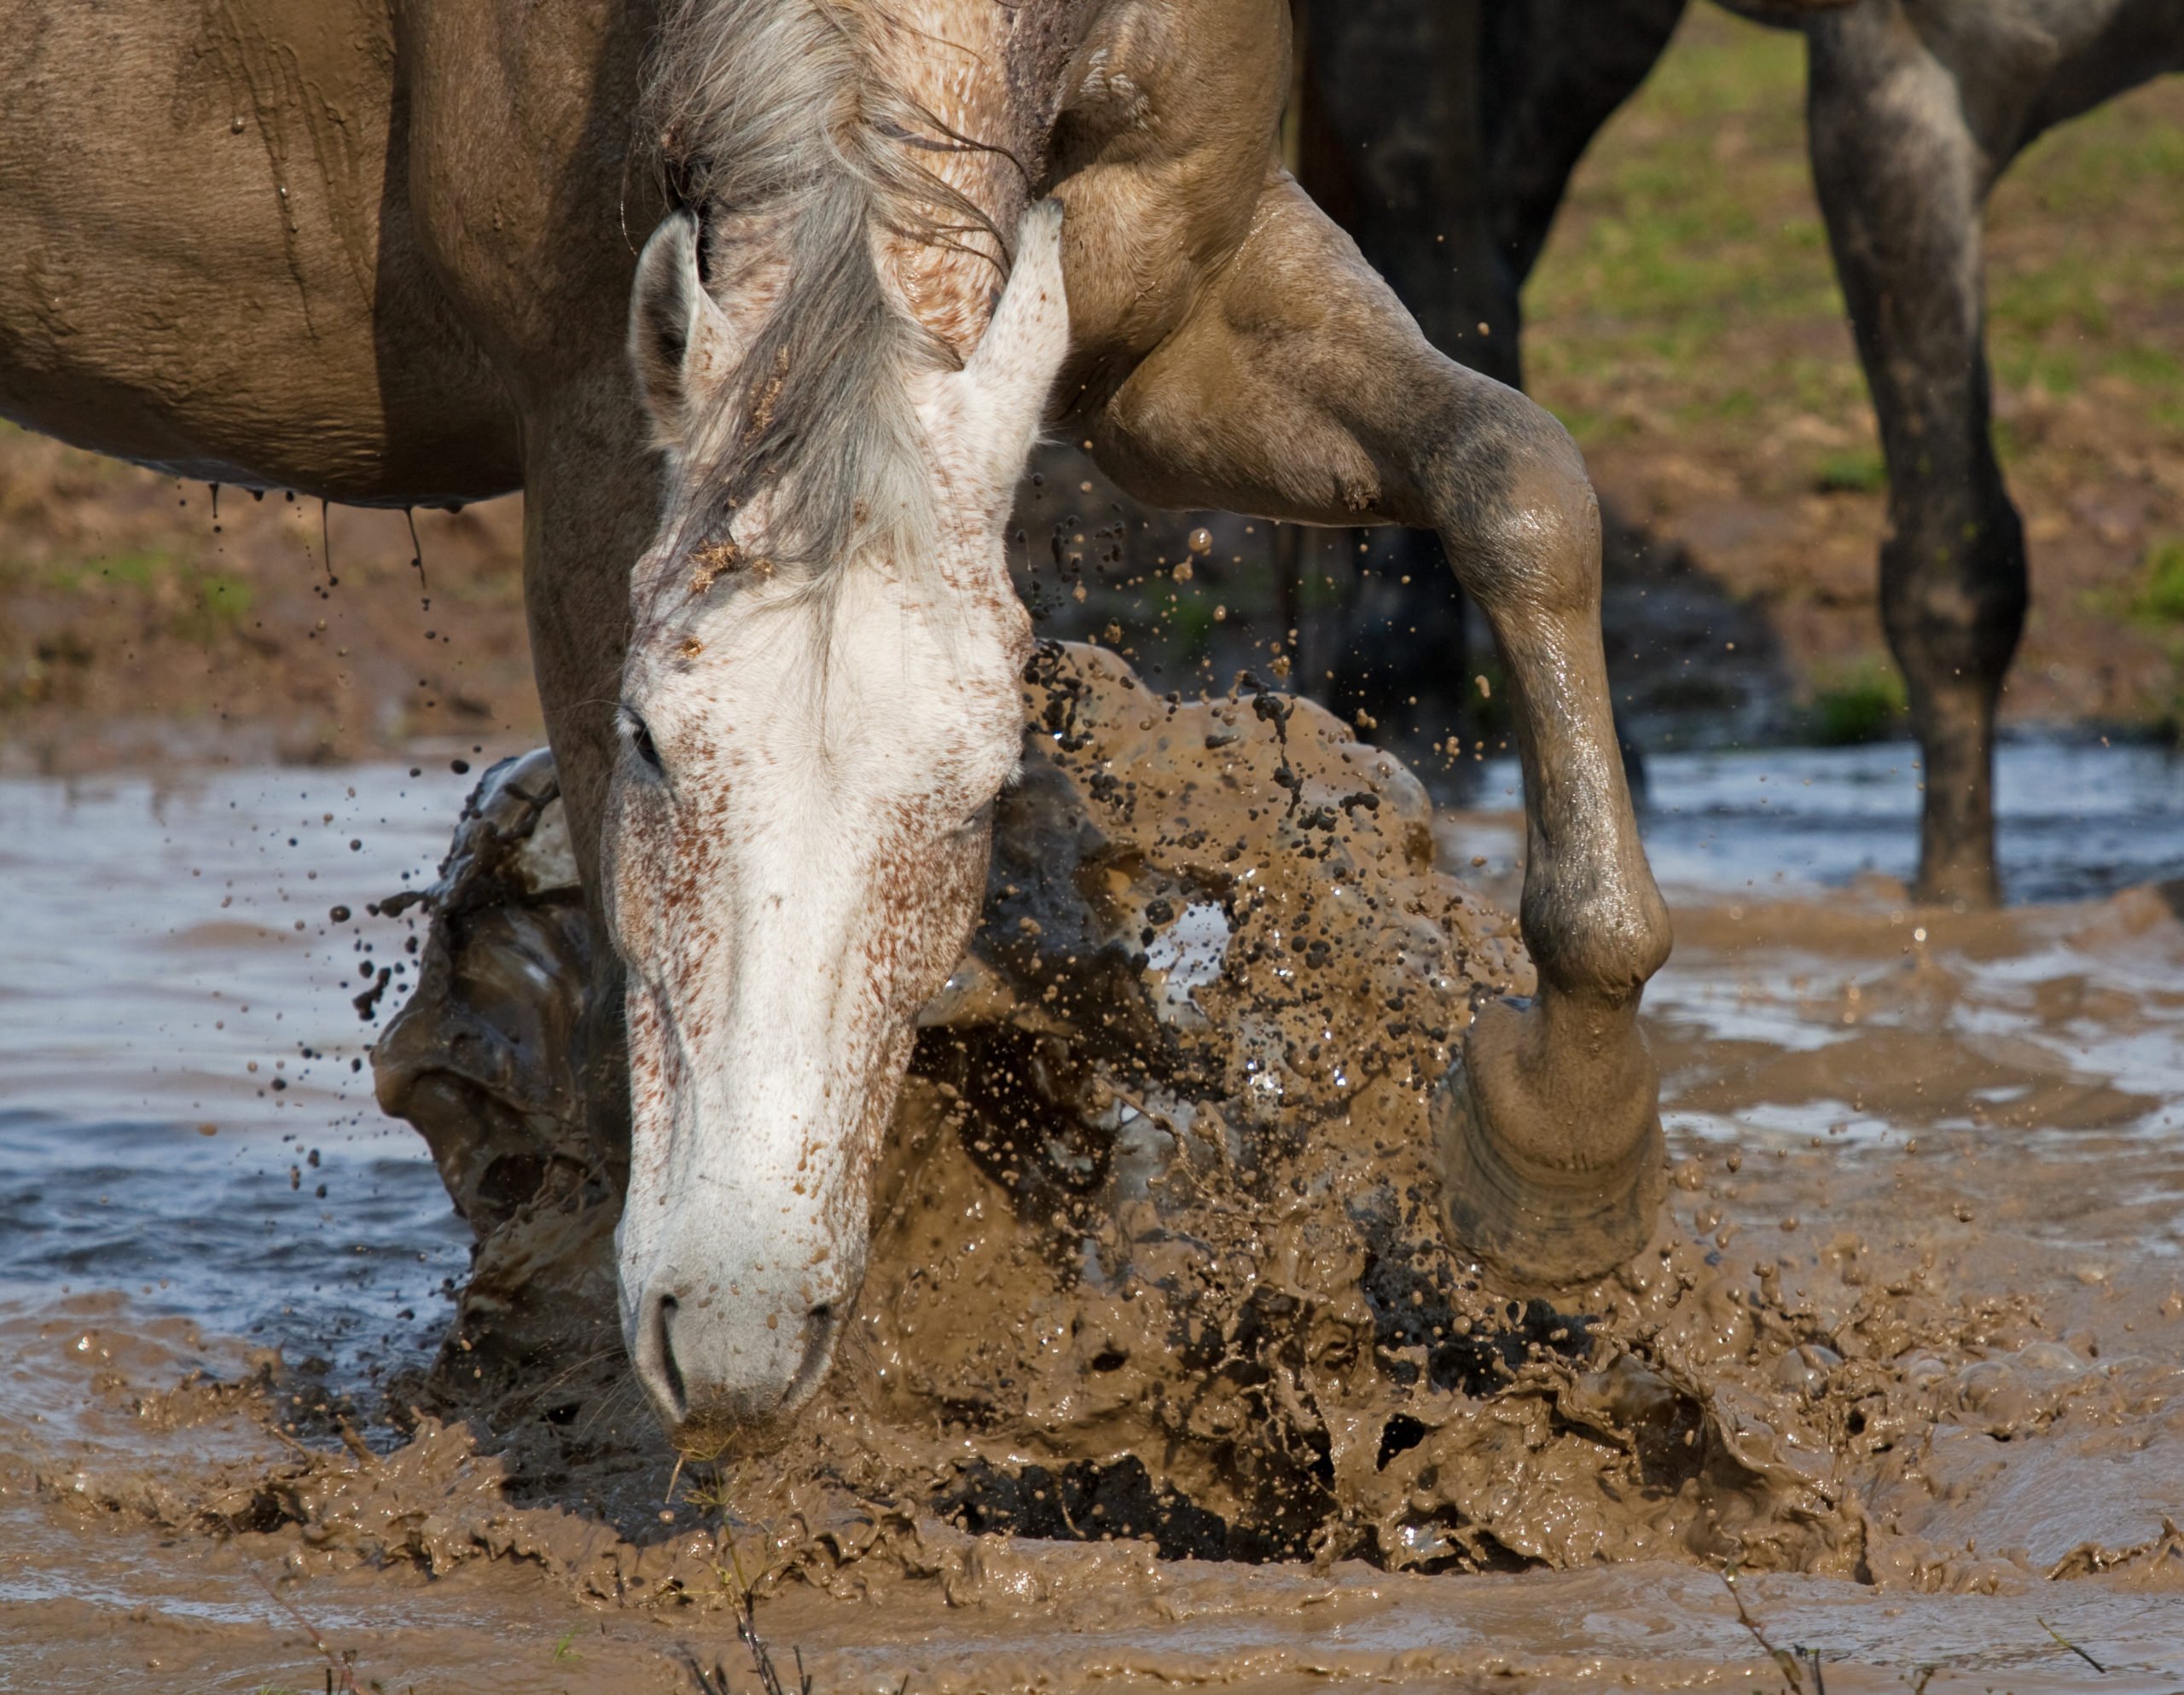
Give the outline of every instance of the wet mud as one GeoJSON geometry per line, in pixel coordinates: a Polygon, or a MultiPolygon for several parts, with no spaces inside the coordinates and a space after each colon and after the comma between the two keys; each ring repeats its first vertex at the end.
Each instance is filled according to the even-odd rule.
{"type": "Polygon", "coordinates": [[[1435,1112],[1455,1042],[1483,998],[1529,987],[1491,816],[1436,817],[1411,775],[1323,711],[1243,681],[1211,702],[1161,697],[1098,649],[1051,647],[1028,676],[1025,770],[1002,806],[987,910],[972,955],[927,1011],[876,1197],[870,1274],[832,1382],[793,1431],[754,1451],[675,1456],[625,1379],[611,1315],[613,1162],[572,1128],[583,937],[543,758],[499,767],[475,799],[436,889],[419,990],[377,1048],[380,1099],[417,1124],[479,1241],[473,1277],[439,1357],[369,1396],[352,1384],[81,1295],[10,1319],[0,1511],[17,1530],[1,1637],[56,1680],[90,1625],[113,1630],[105,1662],[217,1668],[315,1678],[311,1631],[396,1687],[692,1687],[682,1647],[749,1684],[732,1611],[746,1588],[777,1652],[800,1645],[820,1687],[1321,1686],[1331,1679],[1443,1687],[1521,1675],[1542,1688],[1783,1680],[1758,1639],[1821,1646],[1830,1687],[1980,1687],[2175,1688],[2184,1674],[2183,1168],[2172,1113],[2184,1087],[2184,932],[2173,887],[1984,917],[1916,911],[1877,879],[1823,901],[1679,901],[1679,957],[1651,1001],[1672,1167],[1657,1241],[1617,1276],[1546,1299],[1511,1299],[1449,1248],[1439,1230],[1435,1112]],[[1490,902],[1439,867],[1484,872],[1490,902]]]}

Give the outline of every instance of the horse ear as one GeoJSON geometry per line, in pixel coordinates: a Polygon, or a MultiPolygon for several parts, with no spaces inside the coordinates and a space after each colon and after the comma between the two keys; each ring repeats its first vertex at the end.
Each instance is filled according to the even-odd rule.
{"type": "Polygon", "coordinates": [[[649,238],[638,260],[631,299],[627,343],[633,369],[659,444],[678,452],[688,446],[698,421],[709,415],[708,403],[740,363],[743,349],[730,319],[706,289],[699,269],[699,247],[703,237],[696,213],[683,208],[669,214],[649,238]]]}
{"type": "Polygon", "coordinates": [[[1061,254],[1062,202],[1050,198],[1031,208],[1019,223],[1014,265],[984,336],[961,371],[948,380],[947,416],[936,423],[990,500],[1005,508],[1038,434],[1049,392],[1068,351],[1069,327],[1061,254]]]}

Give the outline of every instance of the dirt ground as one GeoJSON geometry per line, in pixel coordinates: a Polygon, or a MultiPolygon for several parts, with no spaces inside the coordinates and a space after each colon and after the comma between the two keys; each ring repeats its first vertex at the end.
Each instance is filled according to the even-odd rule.
{"type": "Polygon", "coordinates": [[[185,760],[332,763],[431,739],[535,741],[541,734],[520,595],[520,502],[511,499],[460,513],[417,512],[414,548],[406,514],[186,485],[6,427],[0,432],[0,770],[52,772],[185,760]]]}

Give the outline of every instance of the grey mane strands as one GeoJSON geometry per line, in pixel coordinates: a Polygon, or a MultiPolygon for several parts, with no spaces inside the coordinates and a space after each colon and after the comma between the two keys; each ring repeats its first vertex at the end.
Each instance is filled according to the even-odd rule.
{"type": "Polygon", "coordinates": [[[860,549],[886,548],[906,566],[929,555],[935,525],[933,478],[905,380],[947,357],[944,349],[896,307],[876,270],[872,239],[881,228],[948,240],[936,210],[983,223],[977,212],[886,136],[931,132],[932,120],[874,73],[859,19],[830,0],[669,0],[645,98],[671,182],[686,203],[706,209],[708,229],[761,226],[785,246],[779,298],[742,366],[712,461],[688,467],[693,502],[681,541],[687,547],[725,535],[733,511],[763,490],[768,500],[767,555],[818,586],[860,549]]]}

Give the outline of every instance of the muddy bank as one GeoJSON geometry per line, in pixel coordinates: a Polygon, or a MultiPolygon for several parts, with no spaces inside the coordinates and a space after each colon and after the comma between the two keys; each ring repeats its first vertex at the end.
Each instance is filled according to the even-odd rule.
{"type": "Polygon", "coordinates": [[[520,600],[520,502],[502,501],[458,513],[375,511],[180,482],[0,424],[0,771],[66,773],[183,763],[330,763],[435,741],[502,752],[533,744],[542,734],[520,600]]]}
{"type": "MultiPolygon", "coordinates": [[[[440,745],[499,755],[535,744],[542,734],[520,597],[520,498],[448,514],[380,513],[245,495],[182,485],[15,432],[0,430],[0,770],[77,773],[157,763],[328,763],[440,745]]],[[[1161,689],[1219,690],[1243,668],[1327,702],[1369,740],[1398,751],[1444,804],[1468,804],[1472,764],[1507,747],[1506,693],[1484,623],[1448,594],[1422,606],[1398,594],[1404,577],[1438,582],[1445,570],[1430,541],[1388,531],[1316,531],[1216,513],[1159,514],[1123,496],[1080,450],[1049,447],[1019,491],[1010,550],[1016,580],[1044,635],[1118,647],[1161,689]]],[[[1780,440],[1716,442],[1696,464],[1683,427],[1662,431],[1647,425],[1590,447],[1606,515],[1604,621],[1612,682],[1623,730],[1643,750],[1854,739],[1902,730],[1900,691],[1885,654],[1874,598],[1879,496],[1870,491],[1819,493],[1781,480],[1780,440]]],[[[2028,727],[2089,723],[2175,740],[2175,623],[2142,561],[2167,557],[2158,520],[2129,529],[2129,546],[2085,558],[2081,511],[2108,513],[2110,496],[2085,492],[2086,456],[2118,419],[2073,402],[2071,478],[2025,496],[2036,535],[2072,543],[2061,567],[2043,564],[2027,653],[2004,699],[2005,720],[2028,727]]],[[[2150,461],[2173,483],[2175,467],[2150,448],[2150,461]]]]}
{"type": "Polygon", "coordinates": [[[2175,1137],[2184,933],[2164,891],[1979,919],[1909,912],[1884,891],[1681,910],[1681,953],[1652,1000],[1674,1162],[1661,1243],[1623,1277],[1513,1310],[1441,1245],[1432,1158],[1434,1093],[1474,997],[1525,983],[1507,920],[1433,867],[1469,863],[1496,825],[1432,816],[1403,769],[1312,710],[1246,689],[1208,705],[1167,702],[1099,654],[1055,654],[1027,690],[1033,757],[1001,832],[990,909],[973,962],[932,1009],[899,1123],[857,1341],[806,1428],[771,1452],[675,1467],[596,1325],[590,1355],[520,1297],[553,1275],[552,1319],[602,1297],[606,1170],[560,1129],[552,1083],[505,1063],[552,1030],[568,905],[543,767],[504,771],[421,958],[441,1009],[394,1068],[484,1245],[459,1339],[390,1395],[133,1315],[123,1297],[69,1297],[14,1309],[6,1396],[11,1650],[58,1672],[92,1628],[131,1663],[316,1680],[308,1634],[256,1584],[263,1576],[391,1687],[688,1687],[677,1641],[740,1668],[728,1605],[751,1582],[775,1646],[800,1642],[826,1688],[985,1688],[1216,1680],[1268,1690],[1366,1675],[1398,1685],[1520,1675],[1554,1688],[1613,1674],[1664,1687],[1764,1666],[1717,1576],[1733,1559],[1763,1628],[1833,1651],[1832,1687],[1880,1687],[1926,1663],[1984,1686],[2065,1687],[2086,1676],[2038,1618],[2121,1668],[2101,1687],[2174,1688],[2182,1500],[2175,1458],[2184,1172],[2175,1137]],[[119,1567],[125,1608],[75,1574],[119,1567]]]}
{"type": "MultiPolygon", "coordinates": [[[[459,512],[382,513],[188,485],[0,426],[0,602],[10,613],[0,641],[0,770],[77,773],[152,764],[340,762],[439,743],[504,754],[542,740],[520,594],[521,498],[459,512]]],[[[1379,531],[1364,555],[1350,532],[1314,532],[1222,514],[1159,513],[1123,496],[1083,453],[1063,444],[1047,449],[1019,490],[1012,558],[1033,616],[1052,636],[1121,642],[1160,688],[1218,689],[1244,667],[1338,703],[1345,718],[1368,699],[1371,734],[1405,752],[1438,787],[1453,766],[1432,745],[1461,729],[1467,755],[1504,734],[1503,715],[1471,680],[1499,676],[1482,628],[1456,622],[1414,632],[1414,611],[1389,622],[1383,593],[1397,574],[1394,532],[1379,531]],[[1449,669],[1449,692],[1416,708],[1389,697],[1385,649],[1423,644],[1449,669]]],[[[1610,613],[1629,641],[1614,653],[1640,729],[1717,739],[1780,720],[1788,687],[1763,626],[1693,572],[1687,554],[1647,534],[1612,524],[1610,613]],[[1694,655],[1711,681],[1695,694],[1687,685],[1694,655]]]]}

